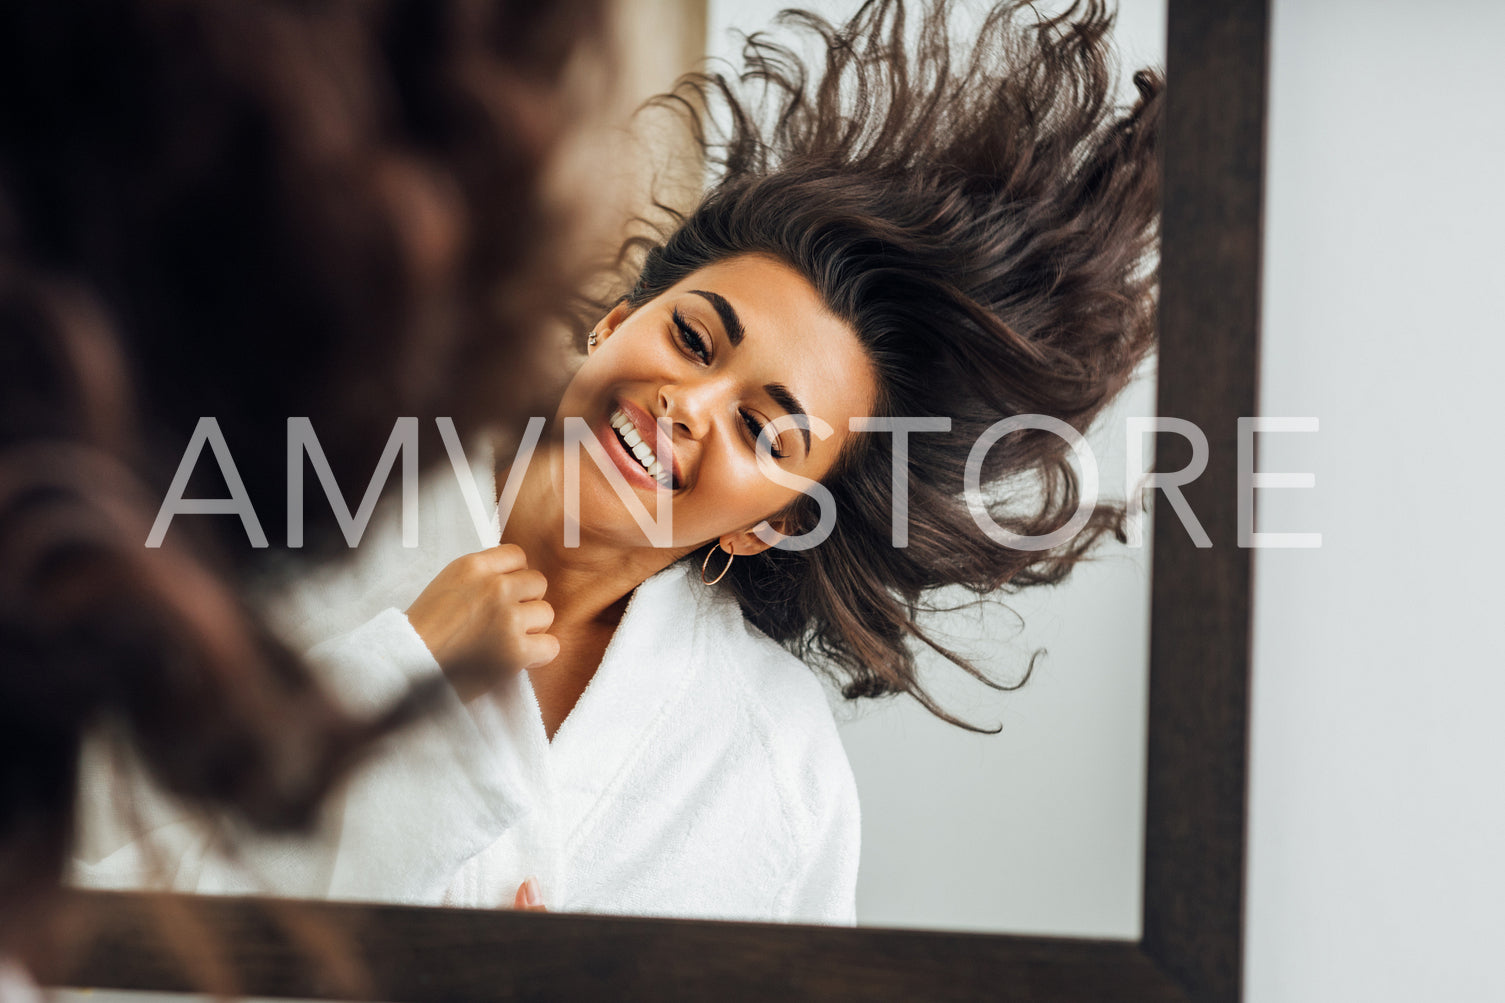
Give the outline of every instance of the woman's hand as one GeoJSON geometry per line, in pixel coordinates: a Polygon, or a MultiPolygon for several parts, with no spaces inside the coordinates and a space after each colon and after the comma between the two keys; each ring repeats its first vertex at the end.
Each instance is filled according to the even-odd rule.
{"type": "Polygon", "coordinates": [[[542,573],[528,568],[525,553],[516,545],[506,544],[456,559],[444,568],[406,611],[409,621],[436,659],[463,701],[469,701],[493,688],[514,672],[547,664],[559,654],[559,640],[547,633],[554,616],[552,607],[542,599],[548,584],[542,573]]]}

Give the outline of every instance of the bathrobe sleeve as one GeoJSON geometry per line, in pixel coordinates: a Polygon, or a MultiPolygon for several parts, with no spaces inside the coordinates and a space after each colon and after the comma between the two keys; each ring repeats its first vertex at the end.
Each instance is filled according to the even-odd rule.
{"type": "MultiPolygon", "coordinates": [[[[92,770],[85,788],[94,788],[84,814],[101,823],[101,804],[134,796],[134,822],[123,825],[119,810],[83,838],[74,865],[74,881],[91,887],[161,887],[211,894],[260,894],[437,905],[459,865],[492,843],[531,808],[530,796],[517,764],[510,762],[504,737],[493,734],[448,690],[439,710],[385,741],[326,804],[319,830],[312,839],[239,835],[234,862],[216,851],[213,837],[194,815],[146,786],[137,766],[130,783],[92,770]]],[[[386,708],[415,682],[441,672],[403,613],[390,608],[355,630],[316,647],[307,656],[333,695],[355,714],[370,715],[386,708]]]]}
{"type": "MultiPolygon", "coordinates": [[[[353,779],[336,806],[338,824],[327,897],[437,904],[460,865],[492,844],[532,808],[529,786],[508,735],[486,728],[486,718],[473,715],[446,686],[439,711],[389,741],[353,779]]],[[[356,714],[371,715],[388,706],[415,682],[441,674],[440,668],[402,612],[390,608],[357,630],[313,649],[308,658],[320,668],[335,694],[356,714]]]]}

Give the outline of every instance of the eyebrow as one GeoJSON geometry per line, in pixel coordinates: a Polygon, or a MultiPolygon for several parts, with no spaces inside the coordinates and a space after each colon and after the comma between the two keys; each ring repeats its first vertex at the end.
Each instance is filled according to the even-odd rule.
{"type": "Polygon", "coordinates": [[[745,336],[745,330],[739,316],[734,308],[724,297],[714,292],[699,290],[691,290],[690,292],[707,300],[719,316],[731,345],[735,347],[741,343],[745,336]]]}
{"type": "MultiPolygon", "coordinates": [[[[808,413],[801,403],[787,387],[780,383],[770,383],[764,385],[764,389],[771,399],[788,413],[792,415],[799,415],[808,418],[808,413]]],[[[811,446],[811,436],[807,422],[799,428],[804,441],[805,451],[808,456],[811,446]]]]}

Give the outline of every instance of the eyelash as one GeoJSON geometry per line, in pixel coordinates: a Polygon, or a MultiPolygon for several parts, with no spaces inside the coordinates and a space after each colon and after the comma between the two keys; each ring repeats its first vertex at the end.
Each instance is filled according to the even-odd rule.
{"type": "Polygon", "coordinates": [[[708,364],[710,360],[710,352],[705,340],[687,321],[677,307],[671,313],[674,324],[678,330],[680,339],[687,349],[703,364],[708,364]]]}
{"type": "MultiPolygon", "coordinates": [[[[759,423],[755,415],[750,412],[743,411],[742,416],[745,423],[751,432],[755,441],[761,434],[765,426],[759,423]]],[[[770,453],[776,459],[786,459],[788,454],[779,451],[774,443],[770,440],[770,453]]]]}
{"type": "MultiPolygon", "coordinates": [[[[710,353],[705,339],[688,322],[676,307],[671,314],[674,324],[678,331],[679,339],[687,351],[704,365],[710,363],[710,353]]],[[[742,419],[756,441],[765,426],[759,422],[754,414],[745,410],[741,412],[742,419]]],[[[775,459],[786,459],[789,455],[780,451],[770,442],[771,454],[775,459]]]]}

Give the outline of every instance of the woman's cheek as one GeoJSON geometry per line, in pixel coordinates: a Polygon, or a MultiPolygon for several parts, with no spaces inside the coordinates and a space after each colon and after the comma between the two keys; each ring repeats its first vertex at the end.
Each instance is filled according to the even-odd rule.
{"type": "Polygon", "coordinates": [[[797,491],[779,484],[768,477],[751,461],[744,480],[738,487],[738,506],[748,517],[748,521],[761,520],[771,513],[778,512],[795,499],[797,491]]]}

